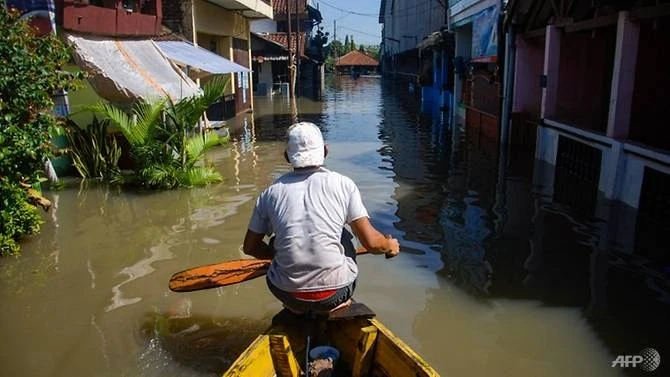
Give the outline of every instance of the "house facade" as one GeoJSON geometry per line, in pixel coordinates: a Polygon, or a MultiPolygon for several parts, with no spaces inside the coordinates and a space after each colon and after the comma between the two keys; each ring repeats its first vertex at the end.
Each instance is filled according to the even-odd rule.
{"type": "MultiPolygon", "coordinates": [[[[251,21],[259,19],[272,18],[273,14],[272,2],[268,0],[259,1],[255,0],[215,0],[211,1],[197,0],[162,0],[163,24],[175,32],[184,36],[195,45],[201,47],[251,70],[252,65],[251,48],[251,21]]],[[[253,83],[249,72],[230,73],[231,82],[224,99],[219,103],[220,108],[217,112],[227,118],[253,109],[253,83]]]]}
{"type": "Polygon", "coordinates": [[[670,72],[664,65],[668,58],[667,42],[670,38],[670,2],[605,1],[594,4],[590,2],[559,2],[556,7],[541,1],[520,0],[510,2],[504,26],[508,34],[511,76],[508,104],[510,112],[509,138],[513,148],[533,148],[536,160],[546,163],[534,174],[548,182],[546,195],[572,206],[585,209],[589,215],[607,220],[609,240],[603,240],[619,249],[632,250],[641,239],[622,238],[637,232],[617,232],[616,228],[649,229],[667,229],[667,216],[670,211],[666,195],[670,189],[670,134],[664,122],[670,103],[667,89],[670,84],[670,72]],[[613,202],[637,210],[637,216],[625,215],[613,202]]]}
{"type": "Polygon", "coordinates": [[[500,15],[500,0],[449,0],[449,6],[448,29],[454,36],[455,49],[454,54],[454,94],[453,103],[455,123],[463,125],[471,131],[497,140],[499,136],[500,85],[501,81],[498,54],[498,22],[500,15]]]}
{"type": "Polygon", "coordinates": [[[320,97],[323,81],[323,62],[324,58],[321,54],[321,49],[316,46],[318,39],[313,32],[323,20],[319,10],[309,5],[307,0],[274,0],[273,5],[273,19],[256,20],[251,23],[252,39],[252,66],[255,95],[288,95],[289,71],[289,52],[295,53],[297,67],[296,88],[297,95],[307,95],[311,97],[320,97]],[[290,12],[291,33],[289,37],[289,13],[290,12]]]}
{"type": "Polygon", "coordinates": [[[356,77],[363,75],[376,75],[378,71],[379,62],[371,56],[359,50],[353,50],[338,58],[335,66],[336,74],[347,74],[356,77]]]}
{"type": "Polygon", "coordinates": [[[391,77],[407,85],[407,89],[421,98],[423,108],[428,111],[444,109],[450,106],[452,95],[451,77],[453,52],[453,36],[449,34],[447,29],[448,13],[448,4],[444,1],[398,0],[382,0],[380,4],[379,21],[383,26],[380,53],[380,71],[386,77],[391,77]]]}

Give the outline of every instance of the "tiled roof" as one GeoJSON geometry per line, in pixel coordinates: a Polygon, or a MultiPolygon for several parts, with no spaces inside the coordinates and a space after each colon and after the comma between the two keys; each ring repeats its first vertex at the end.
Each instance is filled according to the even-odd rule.
{"type": "MultiPolygon", "coordinates": [[[[281,45],[286,49],[288,49],[288,33],[280,32],[275,33],[261,33],[255,34],[260,37],[273,42],[281,45]]],[[[291,44],[293,51],[296,51],[296,45],[299,39],[299,48],[297,52],[299,57],[305,57],[305,41],[306,33],[303,32],[299,33],[294,32],[290,34],[292,35],[291,44]]]]}
{"type": "Polygon", "coordinates": [[[376,59],[358,50],[352,50],[352,51],[344,55],[337,60],[336,66],[376,66],[380,63],[376,59]]]}
{"type": "Polygon", "coordinates": [[[287,1],[288,1],[293,16],[296,11],[296,6],[301,13],[305,13],[307,5],[307,0],[273,0],[273,9],[274,15],[286,15],[287,1]]]}

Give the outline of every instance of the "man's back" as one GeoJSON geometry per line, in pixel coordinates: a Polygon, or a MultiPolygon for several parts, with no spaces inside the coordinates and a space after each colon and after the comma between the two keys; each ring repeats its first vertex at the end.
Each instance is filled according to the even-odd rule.
{"type": "Polygon", "coordinates": [[[263,192],[259,198],[250,223],[250,230],[259,233],[266,233],[274,232],[276,236],[274,246],[276,253],[268,275],[271,282],[279,288],[288,291],[315,291],[340,288],[352,283],[358,274],[355,262],[350,258],[346,257],[340,239],[344,225],[368,214],[362,203],[359,191],[352,180],[342,175],[323,168],[315,168],[303,171],[295,171],[282,176],[263,192]]]}

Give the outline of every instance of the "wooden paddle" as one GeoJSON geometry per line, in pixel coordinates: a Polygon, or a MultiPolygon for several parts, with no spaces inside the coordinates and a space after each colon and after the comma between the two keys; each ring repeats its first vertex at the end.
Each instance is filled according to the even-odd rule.
{"type": "MultiPolygon", "coordinates": [[[[265,275],[271,263],[270,259],[241,259],[201,266],[188,269],[173,274],[169,282],[169,289],[175,292],[186,292],[221,287],[236,284],[256,278],[265,275]]],[[[355,250],[357,255],[365,254],[369,251],[362,247],[355,250]]]]}

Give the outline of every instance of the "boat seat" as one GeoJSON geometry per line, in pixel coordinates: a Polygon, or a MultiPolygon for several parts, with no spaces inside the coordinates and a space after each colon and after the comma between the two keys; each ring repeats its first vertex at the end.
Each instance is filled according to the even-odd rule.
{"type": "Polygon", "coordinates": [[[353,318],[372,318],[376,316],[373,310],[363,303],[358,302],[354,302],[347,306],[328,313],[315,313],[315,315],[311,315],[307,313],[297,314],[287,309],[284,309],[273,317],[272,324],[278,324],[296,321],[301,322],[308,318],[332,321],[352,319],[353,318]]]}
{"type": "Polygon", "coordinates": [[[339,320],[355,318],[372,318],[376,315],[373,310],[364,304],[359,302],[354,302],[347,306],[328,313],[327,320],[339,320]]]}

